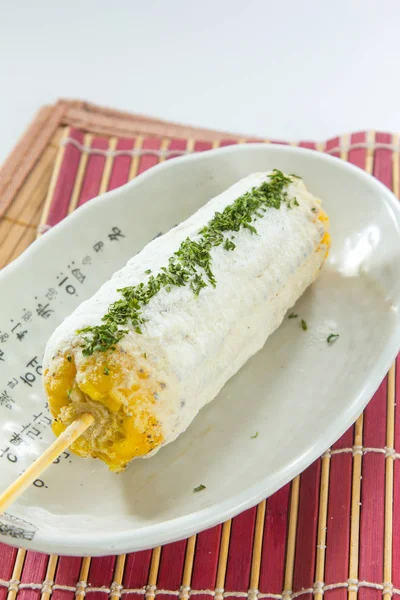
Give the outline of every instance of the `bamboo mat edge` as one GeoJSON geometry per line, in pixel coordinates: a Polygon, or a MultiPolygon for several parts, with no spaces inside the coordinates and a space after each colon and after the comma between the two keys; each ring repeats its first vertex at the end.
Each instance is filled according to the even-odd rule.
{"type": "Polygon", "coordinates": [[[140,135],[169,138],[174,136],[183,138],[194,137],[200,140],[209,141],[241,137],[235,134],[209,129],[198,128],[103,107],[84,101],[62,99],[52,105],[46,105],[40,108],[25,132],[0,168],[0,217],[3,216],[43,153],[51,142],[54,135],[60,127],[75,127],[96,135],[101,135],[125,137],[140,135]]]}

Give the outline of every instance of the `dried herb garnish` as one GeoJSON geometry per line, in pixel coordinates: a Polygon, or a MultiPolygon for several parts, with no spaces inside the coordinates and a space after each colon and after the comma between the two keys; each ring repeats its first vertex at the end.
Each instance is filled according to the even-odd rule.
{"type": "Polygon", "coordinates": [[[327,338],[327,343],[330,344],[334,343],[340,336],[340,334],[330,334],[327,338]]]}
{"type": "Polygon", "coordinates": [[[301,326],[304,331],[306,331],[308,328],[308,326],[305,320],[303,319],[301,319],[301,326]]]}
{"type": "Polygon", "coordinates": [[[168,293],[174,287],[189,285],[195,296],[199,295],[202,289],[210,285],[215,287],[217,282],[212,271],[212,262],[211,249],[221,245],[227,251],[232,251],[236,248],[231,235],[227,238],[226,233],[238,232],[242,229],[247,229],[253,234],[258,234],[254,223],[264,215],[268,208],[279,209],[284,202],[289,209],[298,206],[297,199],[290,200],[285,189],[293,180],[275,168],[267,181],[243,194],[221,212],[217,212],[208,224],[201,229],[196,240],[187,238],[183,241],[178,249],[169,259],[168,266],[162,267],[159,273],[154,276],[149,268],[145,273],[150,275],[147,282],[117,290],[122,298],[110,305],[107,313],[102,318],[103,324],[87,327],[76,332],[84,335],[82,347],[84,356],[90,356],[95,352],[104,352],[108,350],[115,350],[116,345],[128,332],[123,326],[131,326],[138,333],[142,333],[143,318],[142,309],[163,287],[168,293]]]}
{"type": "Polygon", "coordinates": [[[206,489],[206,488],[207,487],[202,484],[201,484],[192,490],[196,493],[202,491],[206,489]]]}
{"type": "Polygon", "coordinates": [[[298,314],[292,313],[290,315],[289,313],[288,319],[293,319],[298,317],[298,314]]]}

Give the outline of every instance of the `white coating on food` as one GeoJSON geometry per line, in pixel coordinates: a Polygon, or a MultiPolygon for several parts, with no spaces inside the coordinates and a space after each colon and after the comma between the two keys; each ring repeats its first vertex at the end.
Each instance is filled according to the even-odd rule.
{"type": "MultiPolygon", "coordinates": [[[[161,423],[165,444],[173,440],[186,429],[201,408],[215,397],[225,384],[265,342],[269,335],[278,327],[287,311],[316,277],[325,257],[326,247],[320,244],[326,230],[325,224],[318,219],[315,210],[319,211],[320,201],[308,193],[301,179],[294,179],[287,189],[290,198],[296,198],[299,205],[290,209],[284,202],[279,209],[267,208],[263,217],[255,219],[256,235],[245,229],[233,233],[236,249],[227,252],[222,246],[211,248],[212,268],[217,283],[215,288],[209,285],[196,297],[189,286],[173,287],[169,293],[163,287],[141,311],[145,321],[140,335],[125,325],[130,331],[117,346],[136,362],[144,354],[153,379],[164,382],[154,406],[154,414],[161,423]]],[[[195,240],[200,230],[219,212],[253,187],[259,187],[268,177],[268,173],[255,173],[243,179],[210,201],[187,220],[164,235],[154,240],[132,259],[58,327],[46,346],[44,366],[49,368],[55,355],[60,352],[73,352],[78,369],[88,359],[82,355],[81,338],[75,331],[88,326],[98,325],[111,303],[122,298],[117,289],[146,282],[149,277],[145,272],[149,269],[155,276],[188,236],[195,240]]],[[[132,376],[126,371],[127,380],[132,376]]]]}

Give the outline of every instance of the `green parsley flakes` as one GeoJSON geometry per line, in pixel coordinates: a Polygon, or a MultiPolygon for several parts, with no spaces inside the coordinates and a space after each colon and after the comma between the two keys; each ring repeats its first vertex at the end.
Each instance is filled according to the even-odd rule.
{"type": "Polygon", "coordinates": [[[200,484],[200,485],[194,488],[193,491],[195,493],[200,492],[206,489],[206,486],[202,484],[200,484]]]}
{"type": "Polygon", "coordinates": [[[230,251],[234,250],[236,247],[236,246],[233,241],[227,238],[226,238],[224,243],[223,246],[225,250],[230,251]]]}
{"type": "Polygon", "coordinates": [[[301,319],[301,326],[304,331],[306,331],[308,328],[308,326],[305,320],[303,319],[301,319]]]}
{"type": "Polygon", "coordinates": [[[124,326],[131,326],[137,334],[141,334],[144,321],[142,310],[163,287],[168,293],[174,287],[189,286],[195,296],[198,296],[203,288],[209,286],[216,287],[217,282],[213,273],[211,249],[222,245],[225,251],[233,251],[236,247],[230,234],[246,229],[252,234],[258,234],[254,222],[263,217],[267,209],[280,209],[283,203],[289,208],[298,205],[297,200],[291,201],[285,188],[293,181],[275,168],[267,181],[243,194],[221,212],[216,212],[210,222],[200,230],[196,240],[186,238],[175,253],[169,258],[168,265],[161,268],[155,276],[149,268],[145,273],[150,275],[146,283],[126,287],[117,290],[122,297],[110,305],[107,312],[102,318],[102,324],[87,327],[76,332],[83,335],[82,351],[84,356],[115,349],[117,343],[129,332],[124,326]]]}
{"type": "Polygon", "coordinates": [[[331,345],[340,337],[340,334],[329,334],[327,338],[327,342],[330,346],[331,345]]]}

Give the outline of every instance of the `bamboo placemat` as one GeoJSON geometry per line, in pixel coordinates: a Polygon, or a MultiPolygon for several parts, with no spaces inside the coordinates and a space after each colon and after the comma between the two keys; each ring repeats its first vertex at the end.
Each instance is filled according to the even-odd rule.
{"type": "MultiPolygon", "coordinates": [[[[73,558],[43,555],[0,544],[0,600],[51,600],[81,600],[90,593],[90,600],[118,599],[129,596],[146,599],[176,597],[183,600],[195,595],[200,600],[231,598],[293,600],[298,597],[320,600],[325,595],[331,600],[373,600],[400,595],[400,469],[400,410],[396,409],[396,381],[399,390],[398,368],[394,365],[363,414],[338,442],[300,476],[258,506],[221,525],[184,541],[147,551],[117,557],[73,558]]],[[[160,161],[182,154],[227,144],[253,141],[217,132],[205,131],[121,113],[78,102],[63,102],[43,109],[0,172],[0,268],[17,257],[36,237],[54,225],[78,206],[102,192],[117,187],[160,161]]],[[[320,143],[304,142],[299,145],[334,154],[372,173],[398,195],[400,191],[399,137],[384,133],[361,132],[320,143]]]]}

